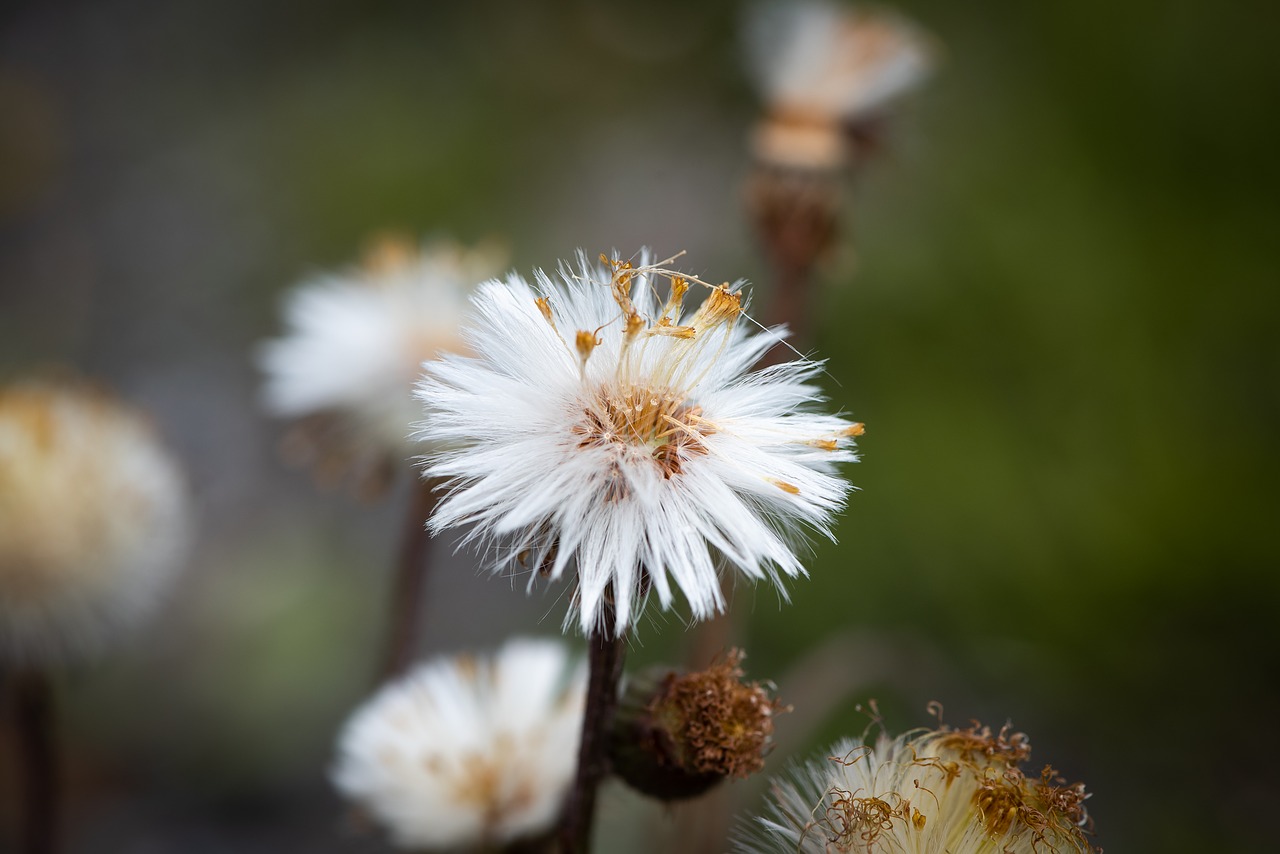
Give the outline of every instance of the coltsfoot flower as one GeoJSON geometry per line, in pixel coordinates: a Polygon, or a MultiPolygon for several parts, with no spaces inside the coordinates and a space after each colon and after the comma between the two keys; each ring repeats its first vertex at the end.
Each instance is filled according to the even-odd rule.
{"type": "Polygon", "coordinates": [[[301,458],[315,462],[323,479],[332,479],[350,468],[367,477],[408,457],[413,449],[408,436],[421,413],[411,394],[423,362],[463,347],[459,331],[472,287],[501,270],[503,255],[491,247],[465,248],[445,240],[418,247],[402,238],[388,237],[375,244],[361,267],[338,274],[325,274],[306,281],[289,293],[283,307],[286,334],[263,345],[259,361],[266,378],[262,399],[272,415],[304,419],[291,439],[301,458]]]}
{"type": "Polygon", "coordinates": [[[565,647],[556,641],[512,640],[490,658],[461,657],[433,660],[383,688],[351,717],[341,734],[332,779],[339,790],[386,829],[397,846],[406,849],[476,849],[539,834],[554,824],[575,772],[585,691],[586,667],[572,661],[565,647]]]}
{"type": "Polygon", "coordinates": [[[698,620],[724,608],[718,566],[728,563],[750,579],[793,577],[805,572],[792,548],[804,527],[830,536],[829,524],[850,486],[835,474],[835,463],[857,459],[849,448],[863,425],[815,411],[820,394],[810,381],[822,366],[804,358],[750,373],[751,366],[786,334],[781,330],[753,331],[743,313],[743,293],[726,285],[713,286],[657,265],[605,259],[596,267],[580,255],[576,271],[563,266],[556,278],[538,271],[534,288],[518,275],[483,285],[476,296],[476,320],[466,336],[475,357],[447,356],[430,364],[418,391],[429,412],[420,437],[444,449],[429,455],[425,474],[450,480],[449,492],[430,521],[434,531],[470,523],[467,538],[485,543],[495,568],[523,567],[554,578],[575,571],[577,613],[584,632],[625,632],[651,589],[668,609],[678,587],[698,620]],[[691,310],[684,305],[692,286],[705,298],[691,310]],[[618,615],[611,626],[604,617],[611,609],[618,615]]]}
{"type": "Polygon", "coordinates": [[[747,32],[751,65],[766,104],[767,119],[758,126],[753,143],[757,155],[766,162],[800,168],[830,168],[842,163],[846,153],[841,133],[879,114],[887,104],[919,84],[932,68],[934,51],[929,39],[905,19],[883,10],[869,10],[823,0],[803,0],[799,2],[762,2],[753,8],[747,32]]]}
{"type": "Polygon", "coordinates": [[[98,391],[79,386],[33,382],[0,387],[0,660],[44,666],[95,652],[148,613],[180,566],[188,542],[189,520],[185,483],[174,461],[160,445],[148,422],[139,414],[98,391]]]}
{"type": "Polygon", "coordinates": [[[735,850],[741,854],[891,854],[1031,854],[1093,851],[1085,835],[1089,822],[1084,802],[1089,796],[1081,783],[1067,785],[1049,765],[1037,776],[1029,777],[1019,767],[1028,760],[1031,748],[1025,735],[1004,728],[996,733],[976,723],[966,730],[939,729],[915,731],[892,739],[882,733],[873,746],[849,739],[836,744],[828,758],[797,767],[788,778],[775,782],[766,814],[740,834],[735,850]]]}

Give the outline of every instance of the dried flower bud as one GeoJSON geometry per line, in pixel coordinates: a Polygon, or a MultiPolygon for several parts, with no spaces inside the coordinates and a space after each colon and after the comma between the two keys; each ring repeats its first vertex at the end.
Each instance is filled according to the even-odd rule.
{"type": "Polygon", "coordinates": [[[770,747],[776,713],[787,710],[759,682],[745,683],[741,664],[745,654],[736,648],[706,670],[684,675],[664,668],[652,670],[631,681],[625,690],[616,718],[610,746],[615,772],[634,788],[661,800],[678,800],[699,795],[727,777],[745,778],[761,770],[770,747]]]}

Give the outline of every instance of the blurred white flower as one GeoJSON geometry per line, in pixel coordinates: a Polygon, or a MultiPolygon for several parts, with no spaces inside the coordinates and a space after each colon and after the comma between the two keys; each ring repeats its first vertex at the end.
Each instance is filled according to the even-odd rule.
{"type": "Polygon", "coordinates": [[[664,608],[671,607],[675,582],[699,620],[724,608],[718,565],[731,564],[752,580],[804,574],[792,547],[805,527],[830,536],[829,524],[850,486],[834,474],[835,462],[857,459],[848,448],[862,425],[813,411],[820,392],[810,382],[822,365],[801,359],[748,374],[752,365],[786,334],[778,329],[757,333],[742,321],[742,294],[725,285],[714,287],[662,267],[611,260],[596,268],[580,255],[577,271],[562,267],[558,278],[538,271],[536,290],[518,275],[480,287],[474,325],[467,333],[474,358],[449,355],[429,365],[418,392],[429,412],[420,437],[443,449],[429,456],[426,475],[451,480],[450,490],[430,522],[434,531],[471,523],[468,538],[486,544],[495,569],[517,564],[556,578],[572,568],[578,577],[575,599],[584,632],[626,630],[652,587],[664,608]],[[694,311],[682,305],[692,282],[707,296],[694,311]],[[606,600],[617,609],[616,627],[605,624],[606,600]]]}
{"type": "Polygon", "coordinates": [[[767,119],[755,130],[754,146],[761,159],[793,166],[833,166],[844,157],[843,130],[877,116],[887,104],[923,81],[933,66],[935,50],[930,39],[907,20],[884,9],[867,9],[825,0],[802,0],[793,3],[774,0],[752,6],[746,33],[750,66],[766,104],[767,119]]]}
{"type": "Polygon", "coordinates": [[[26,383],[0,388],[0,660],[44,665],[93,653],[147,614],[180,566],[188,543],[189,522],[186,483],[144,418],[101,392],[80,386],[26,383]]]}
{"type": "Polygon", "coordinates": [[[467,249],[445,240],[419,248],[400,238],[386,238],[376,244],[361,268],[310,278],[289,293],[284,302],[285,335],[262,346],[259,362],[266,376],[262,399],[270,414],[307,419],[309,447],[305,451],[331,469],[343,469],[354,459],[367,465],[385,458],[402,461],[412,451],[407,435],[421,414],[411,394],[423,362],[462,347],[459,330],[472,286],[500,271],[503,254],[488,246],[467,249]]]}
{"type": "Polygon", "coordinates": [[[575,773],[587,674],[558,641],[511,640],[491,658],[460,657],[432,660],[384,687],[352,716],[341,734],[332,778],[339,791],[385,827],[396,845],[406,849],[475,849],[537,834],[552,827],[575,773]]]}
{"type": "Polygon", "coordinates": [[[1084,832],[1089,820],[1083,803],[1088,797],[1082,784],[1068,785],[1047,765],[1041,775],[1030,779],[1018,767],[1031,753],[1026,737],[1005,728],[996,734],[976,724],[968,730],[921,730],[892,739],[882,733],[872,747],[851,739],[836,744],[829,758],[796,767],[789,777],[775,782],[766,814],[741,833],[734,850],[743,854],[904,854],[1038,854],[1042,852],[1092,851],[1084,832]]]}

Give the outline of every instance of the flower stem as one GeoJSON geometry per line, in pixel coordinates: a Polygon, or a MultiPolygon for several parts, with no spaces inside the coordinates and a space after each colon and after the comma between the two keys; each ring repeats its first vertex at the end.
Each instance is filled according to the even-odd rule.
{"type": "Polygon", "coordinates": [[[396,566],[389,612],[389,627],[379,676],[383,679],[390,679],[403,673],[413,659],[416,649],[424,584],[429,569],[430,535],[425,524],[437,504],[433,480],[416,479],[411,489],[410,507],[396,566]]]}
{"type": "MultiPolygon", "coordinates": [[[[773,261],[773,280],[774,288],[770,298],[766,326],[786,324],[792,333],[792,345],[803,351],[811,344],[815,296],[814,292],[816,288],[813,277],[815,259],[791,259],[775,257],[773,261]]],[[[766,365],[786,360],[787,350],[775,347],[763,360],[766,365]]]]}
{"type": "Polygon", "coordinates": [[[608,771],[608,739],[618,702],[618,688],[625,656],[625,639],[616,634],[616,612],[612,603],[606,603],[601,626],[589,635],[589,677],[576,777],[568,798],[559,833],[559,854],[585,854],[589,851],[598,788],[608,771]]]}
{"type": "Polygon", "coordinates": [[[22,805],[19,850],[23,854],[52,854],[57,848],[58,787],[57,754],[54,734],[55,722],[53,691],[48,675],[40,670],[27,670],[12,674],[12,688],[15,699],[22,805]]]}

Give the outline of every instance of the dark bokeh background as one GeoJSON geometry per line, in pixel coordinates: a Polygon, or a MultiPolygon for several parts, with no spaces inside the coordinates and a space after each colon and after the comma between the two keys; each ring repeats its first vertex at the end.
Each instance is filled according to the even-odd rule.
{"type": "MultiPolygon", "coordinates": [[[[945,65],[895,126],[890,150],[851,187],[850,247],[827,270],[817,350],[829,358],[833,398],[870,426],[838,545],[817,544],[809,581],[794,583],[789,607],[768,590],[738,590],[752,675],[777,678],[798,705],[771,766],[866,724],[855,704],[876,697],[891,729],[927,723],[925,701],[942,700],[950,721],[1011,719],[1032,735],[1037,757],[1090,784],[1100,843],[1110,851],[1267,851],[1280,757],[1268,732],[1280,707],[1276,618],[1277,241],[1274,16],[1263,3],[1219,8],[1146,0],[1121,4],[902,4],[946,45],[945,65]]],[[[0,15],[0,373],[72,366],[149,409],[192,475],[203,531],[191,572],[162,617],[131,649],[62,677],[73,852],[378,851],[377,841],[352,829],[322,776],[335,729],[367,690],[404,496],[373,505],[317,491],[274,453],[280,430],[257,410],[253,346],[275,332],[279,293],[300,275],[351,260],[370,233],[387,227],[507,240],[517,269],[553,264],[576,248],[688,250],[689,265],[716,278],[768,279],[740,209],[745,130],[757,111],[735,43],[739,9],[726,2],[397,4],[88,0],[10,4],[0,15]]],[[[477,577],[462,554],[432,582],[424,651],[492,644],[514,630],[558,634],[561,590],[528,599],[504,582],[477,577]]],[[[667,616],[642,626],[634,661],[676,656],[685,638],[681,619],[667,616]]],[[[662,826],[666,814],[612,790],[605,828],[662,826]]],[[[0,841],[13,827],[8,745],[0,749],[0,841]]],[[[646,850],[617,837],[602,850],[646,850]]]]}

